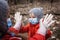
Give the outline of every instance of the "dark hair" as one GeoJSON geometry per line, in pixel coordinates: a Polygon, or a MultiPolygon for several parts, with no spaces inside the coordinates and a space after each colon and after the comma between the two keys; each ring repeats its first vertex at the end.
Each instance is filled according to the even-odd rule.
{"type": "MultiPolygon", "coordinates": [[[[7,23],[6,23],[8,11],[9,7],[7,2],[4,0],[0,0],[0,32],[2,35],[6,33],[7,31],[7,23]]],[[[0,35],[0,37],[1,37],[1,36],[0,35]]]]}

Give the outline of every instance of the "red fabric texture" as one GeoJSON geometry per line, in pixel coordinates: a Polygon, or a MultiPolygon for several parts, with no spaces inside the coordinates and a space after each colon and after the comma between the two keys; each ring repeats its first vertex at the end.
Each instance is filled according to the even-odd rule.
{"type": "Polygon", "coordinates": [[[2,40],[10,40],[8,39],[12,36],[5,34],[7,35],[3,36],[2,40]]]}
{"type": "Polygon", "coordinates": [[[44,36],[40,34],[35,34],[34,36],[29,39],[30,40],[45,40],[45,36],[44,36]]]}
{"type": "Polygon", "coordinates": [[[19,31],[12,27],[8,29],[10,30],[8,31],[16,33],[17,35],[19,32],[19,31]]]}
{"type": "MultiPolygon", "coordinates": [[[[32,37],[28,39],[31,40],[45,40],[45,36],[44,36],[40,34],[36,34],[32,37]]],[[[12,37],[9,35],[5,35],[2,40],[22,40],[17,37],[12,37]]]]}

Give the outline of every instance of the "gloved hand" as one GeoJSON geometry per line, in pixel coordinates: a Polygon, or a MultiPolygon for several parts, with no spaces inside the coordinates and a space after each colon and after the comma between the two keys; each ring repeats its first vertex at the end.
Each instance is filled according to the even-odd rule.
{"type": "Polygon", "coordinates": [[[52,26],[50,25],[56,21],[52,20],[53,16],[52,14],[49,15],[47,14],[44,19],[43,17],[40,21],[40,26],[37,32],[37,33],[45,36],[49,27],[52,26]]]}
{"type": "Polygon", "coordinates": [[[20,12],[16,12],[15,15],[14,20],[15,18],[16,24],[15,22],[14,28],[17,30],[19,30],[21,25],[22,15],[20,15],[20,12]]]}

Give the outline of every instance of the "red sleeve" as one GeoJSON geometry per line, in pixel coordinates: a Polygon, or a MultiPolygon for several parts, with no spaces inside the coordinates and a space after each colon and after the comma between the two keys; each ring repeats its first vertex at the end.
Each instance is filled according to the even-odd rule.
{"type": "Polygon", "coordinates": [[[15,29],[15,28],[12,27],[8,29],[10,30],[8,31],[16,33],[17,35],[19,32],[20,31],[15,29]]]}
{"type": "Polygon", "coordinates": [[[28,40],[45,40],[45,37],[44,36],[39,34],[36,34],[31,38],[28,40]]]}
{"type": "Polygon", "coordinates": [[[48,30],[46,35],[46,39],[50,37],[51,37],[51,32],[52,31],[48,30]]]}
{"type": "Polygon", "coordinates": [[[24,33],[29,31],[29,24],[28,24],[25,26],[21,27],[19,31],[20,33],[24,33]]]}
{"type": "Polygon", "coordinates": [[[16,33],[16,34],[20,32],[20,33],[27,32],[28,32],[29,28],[29,24],[27,24],[27,25],[20,28],[20,30],[17,30],[14,28],[13,27],[9,28],[9,31],[12,32],[16,33]]]}

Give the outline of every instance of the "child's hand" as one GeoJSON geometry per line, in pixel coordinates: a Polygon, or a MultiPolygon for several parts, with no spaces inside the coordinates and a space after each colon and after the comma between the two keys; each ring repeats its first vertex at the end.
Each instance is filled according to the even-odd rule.
{"type": "Polygon", "coordinates": [[[51,24],[55,22],[56,21],[52,20],[53,16],[52,14],[49,15],[47,14],[44,19],[43,17],[40,21],[40,26],[42,27],[43,26],[47,28],[48,28],[52,25],[51,24]]]}
{"type": "Polygon", "coordinates": [[[20,15],[20,12],[16,12],[15,15],[14,20],[15,18],[16,22],[14,26],[15,29],[18,30],[20,29],[22,20],[22,15],[20,15]]]}
{"type": "Polygon", "coordinates": [[[53,16],[52,14],[49,15],[47,14],[44,19],[43,17],[40,21],[40,26],[37,32],[39,34],[41,34],[45,36],[48,29],[51,25],[51,24],[55,22],[56,21],[52,20],[53,16]]]}
{"type": "Polygon", "coordinates": [[[16,22],[21,22],[22,18],[22,15],[20,15],[20,12],[16,12],[14,18],[16,22]]]}

